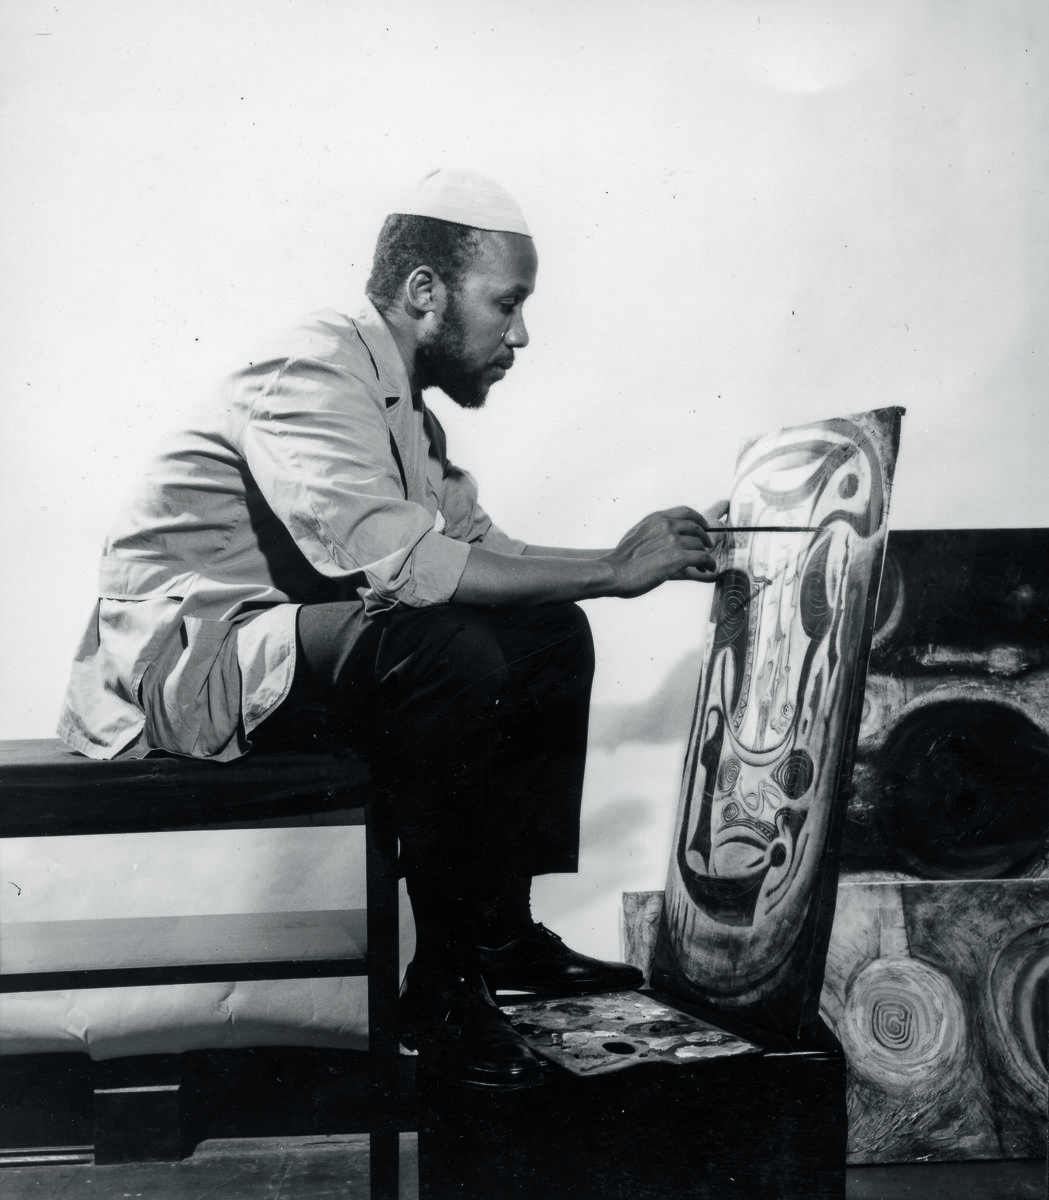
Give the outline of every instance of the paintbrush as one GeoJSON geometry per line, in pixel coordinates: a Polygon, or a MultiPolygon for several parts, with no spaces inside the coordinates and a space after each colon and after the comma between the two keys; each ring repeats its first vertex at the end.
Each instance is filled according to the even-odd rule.
{"type": "Polygon", "coordinates": [[[822,527],[808,527],[777,525],[747,526],[734,527],[729,526],[719,527],[707,527],[706,532],[710,534],[757,533],[804,533],[819,532],[822,527]]]}

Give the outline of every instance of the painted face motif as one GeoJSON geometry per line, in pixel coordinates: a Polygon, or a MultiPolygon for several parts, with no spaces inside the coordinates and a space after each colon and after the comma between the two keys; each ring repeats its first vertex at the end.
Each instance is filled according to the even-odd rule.
{"type": "Polygon", "coordinates": [[[741,456],[729,523],[743,526],[765,524],[816,527],[816,533],[738,535],[724,541],[722,571],[713,602],[708,646],[683,782],[677,842],[667,883],[667,925],[678,939],[677,954],[688,979],[711,996],[759,998],[790,955],[805,923],[833,811],[844,742],[851,723],[858,654],[869,631],[868,594],[871,578],[880,564],[888,484],[878,442],[861,417],[790,430],[752,444],[741,456]]]}

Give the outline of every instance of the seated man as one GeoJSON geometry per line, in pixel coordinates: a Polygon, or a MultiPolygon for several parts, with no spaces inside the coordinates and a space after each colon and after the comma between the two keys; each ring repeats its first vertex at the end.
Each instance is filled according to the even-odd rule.
{"type": "Polygon", "coordinates": [[[517,204],[496,184],[470,172],[432,172],[380,232],[365,303],[354,317],[320,312],[262,345],[223,384],[214,401],[152,461],[109,534],[101,566],[100,600],[75,661],[59,731],[70,745],[91,757],[142,756],[156,750],[228,761],[259,747],[309,743],[353,749],[369,762],[377,790],[395,822],[418,935],[403,1002],[404,1039],[460,1081],[504,1088],[538,1083],[539,1063],[495,1007],[489,988],[553,995],[636,987],[639,971],[577,954],[531,917],[529,898],[533,875],[575,869],[593,654],[587,621],[573,601],[600,596],[636,597],[669,579],[709,579],[714,568],[708,528],[725,510],[680,508],[647,516],[610,551],[531,547],[500,532],[479,505],[474,480],[447,458],[444,433],[421,395],[436,386],[463,407],[479,407],[528,342],[522,311],[538,271],[534,243],[517,204]]]}

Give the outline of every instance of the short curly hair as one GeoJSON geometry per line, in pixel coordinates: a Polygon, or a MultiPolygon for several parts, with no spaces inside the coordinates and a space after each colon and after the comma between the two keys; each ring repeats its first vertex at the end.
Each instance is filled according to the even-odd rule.
{"type": "Polygon", "coordinates": [[[457,290],[478,248],[482,231],[475,228],[430,217],[402,214],[392,214],[386,218],[377,240],[371,273],[365,288],[367,296],[381,312],[388,312],[395,305],[402,285],[416,267],[425,264],[433,268],[452,293],[457,290]]]}

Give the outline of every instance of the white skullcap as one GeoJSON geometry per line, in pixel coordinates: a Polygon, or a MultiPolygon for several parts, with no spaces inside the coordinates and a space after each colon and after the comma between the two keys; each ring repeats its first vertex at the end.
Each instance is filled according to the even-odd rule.
{"type": "Polygon", "coordinates": [[[484,230],[509,232],[531,237],[525,218],[515,200],[495,181],[474,171],[456,168],[439,168],[429,172],[393,211],[397,213],[435,218],[484,230]]]}

